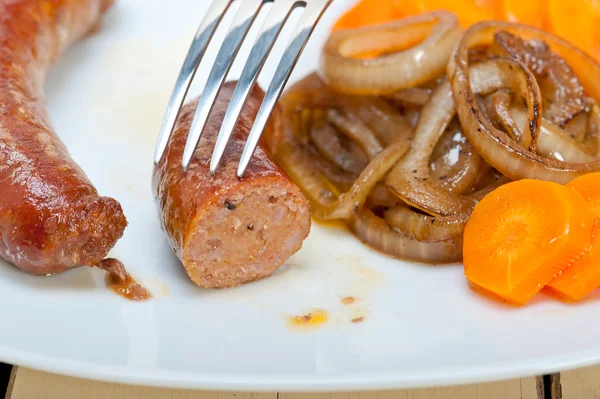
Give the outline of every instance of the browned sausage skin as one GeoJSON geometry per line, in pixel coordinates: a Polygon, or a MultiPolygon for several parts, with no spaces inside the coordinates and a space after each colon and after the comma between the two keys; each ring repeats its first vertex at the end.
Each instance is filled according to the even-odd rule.
{"type": "Polygon", "coordinates": [[[111,5],[114,0],[0,0],[0,235],[0,256],[27,272],[35,274],[55,273],[80,265],[94,266],[99,263],[122,235],[127,223],[118,202],[110,198],[100,197],[86,176],[70,157],[68,152],[54,132],[48,119],[43,98],[43,86],[46,75],[58,55],[70,44],[94,27],[103,11],[111,5]]]}
{"type": "MultiPolygon", "coordinates": [[[[202,287],[213,288],[225,288],[242,284],[268,276],[300,248],[310,229],[310,214],[308,202],[300,190],[259,145],[257,151],[243,179],[236,178],[236,168],[245,143],[245,139],[251,127],[263,97],[263,92],[257,87],[252,93],[235,129],[234,137],[228,146],[220,167],[214,177],[210,175],[209,166],[212,151],[235,84],[227,83],[220,93],[202,139],[187,173],[182,172],[181,158],[196,106],[197,100],[186,105],[181,113],[165,156],[154,172],[154,187],[161,220],[171,245],[193,282],[202,287]]],[[[278,118],[277,110],[267,129],[275,129],[278,118]]]]}

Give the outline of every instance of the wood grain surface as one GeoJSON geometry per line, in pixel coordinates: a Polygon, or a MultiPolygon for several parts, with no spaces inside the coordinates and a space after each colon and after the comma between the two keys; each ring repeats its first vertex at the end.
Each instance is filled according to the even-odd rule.
{"type": "Polygon", "coordinates": [[[591,399],[600,398],[600,366],[593,367],[570,371],[560,373],[560,378],[553,381],[553,385],[559,388],[552,391],[551,399],[591,399]]]}
{"type": "Polygon", "coordinates": [[[544,399],[543,391],[534,377],[508,381],[455,387],[373,392],[330,393],[314,394],[272,393],[246,393],[190,391],[129,386],[118,384],[105,383],[55,375],[24,368],[14,367],[7,392],[6,399],[481,399],[544,399]]]}

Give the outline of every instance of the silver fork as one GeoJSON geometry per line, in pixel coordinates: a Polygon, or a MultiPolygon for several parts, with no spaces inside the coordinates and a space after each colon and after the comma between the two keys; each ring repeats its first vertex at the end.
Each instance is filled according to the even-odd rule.
{"type": "Polygon", "coordinates": [[[304,12],[282,57],[267,91],[250,132],[239,163],[237,173],[238,177],[242,177],[252,157],[269,118],[312,32],[332,0],[214,0],[196,34],[187,55],[170,99],[159,137],[153,162],[158,163],[162,160],[178,116],[197,69],[202,61],[205,52],[224,16],[235,2],[241,3],[218,54],[216,60],[208,77],[197,108],[183,154],[182,165],[185,172],[191,161],[219,92],[239,50],[262,7],[267,3],[274,3],[253,47],[234,91],[217,138],[210,165],[210,172],[214,173],[218,167],[242,110],[281,30],[294,9],[303,6],[304,12]]]}

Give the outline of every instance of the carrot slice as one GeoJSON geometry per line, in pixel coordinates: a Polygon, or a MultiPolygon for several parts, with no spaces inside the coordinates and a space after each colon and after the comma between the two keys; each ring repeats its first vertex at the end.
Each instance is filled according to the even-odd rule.
{"type": "Polygon", "coordinates": [[[492,293],[509,302],[521,305],[526,303],[554,277],[578,259],[590,246],[594,221],[591,209],[580,193],[574,190],[555,183],[527,179],[510,183],[500,187],[489,194],[476,206],[465,228],[463,250],[463,258],[466,277],[471,283],[492,293]]]}
{"type": "Polygon", "coordinates": [[[334,31],[344,29],[352,29],[364,26],[383,23],[393,21],[399,19],[402,15],[397,12],[395,4],[390,0],[362,0],[340,18],[336,23],[333,29],[334,31]]]}
{"type": "Polygon", "coordinates": [[[531,0],[527,1],[521,0],[503,0],[503,18],[508,21],[513,22],[517,22],[527,24],[535,27],[542,28],[544,23],[544,17],[546,6],[545,2],[541,0],[531,0]]]}
{"type": "Polygon", "coordinates": [[[580,0],[576,1],[568,0],[549,0],[549,20],[552,30],[558,35],[566,39],[597,59],[600,55],[600,3],[596,0],[580,0]]]}
{"type": "Polygon", "coordinates": [[[337,21],[334,30],[355,28],[392,21],[405,17],[438,10],[446,10],[456,13],[462,27],[466,28],[475,23],[485,20],[504,20],[528,24],[549,31],[570,41],[596,59],[600,60],[600,0],[595,0],[361,0],[349,11],[337,21]]]}
{"type": "Polygon", "coordinates": [[[594,173],[577,178],[566,186],[577,190],[590,205],[595,218],[595,222],[592,237],[592,242],[589,250],[582,258],[578,260],[570,267],[565,270],[548,284],[549,291],[565,301],[574,302],[582,299],[595,289],[600,286],[600,173],[594,173]]]}
{"type": "Polygon", "coordinates": [[[457,16],[462,27],[466,28],[480,21],[494,19],[494,14],[493,9],[479,6],[475,0],[414,0],[420,12],[424,12],[440,10],[444,10],[454,12],[457,16]]]}

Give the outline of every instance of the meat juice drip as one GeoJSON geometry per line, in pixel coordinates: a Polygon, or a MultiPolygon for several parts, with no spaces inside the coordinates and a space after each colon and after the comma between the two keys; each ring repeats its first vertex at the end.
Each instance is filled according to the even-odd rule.
{"type": "Polygon", "coordinates": [[[116,259],[109,258],[101,261],[98,267],[108,272],[105,278],[106,286],[114,292],[126,299],[134,301],[144,301],[152,298],[152,296],[148,290],[134,280],[127,272],[123,264],[116,259]]]}
{"type": "Polygon", "coordinates": [[[289,327],[295,330],[304,331],[313,331],[321,327],[328,322],[329,318],[329,313],[322,309],[313,309],[306,313],[302,315],[290,316],[288,319],[288,323],[289,327]]]}

